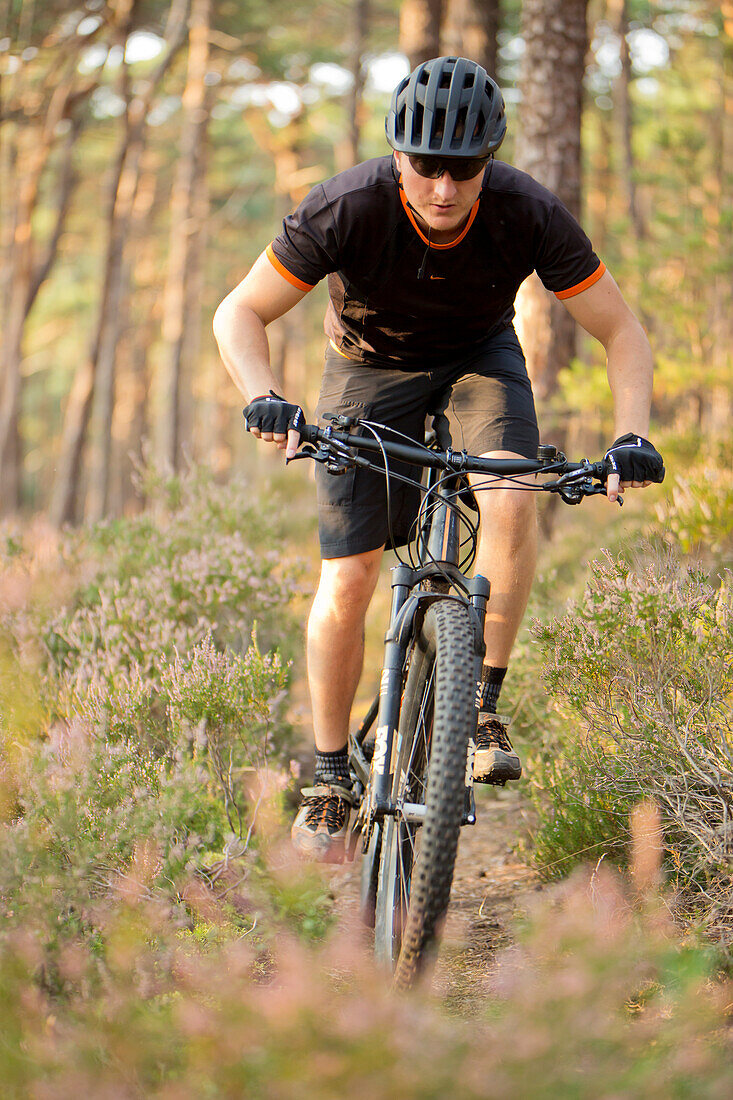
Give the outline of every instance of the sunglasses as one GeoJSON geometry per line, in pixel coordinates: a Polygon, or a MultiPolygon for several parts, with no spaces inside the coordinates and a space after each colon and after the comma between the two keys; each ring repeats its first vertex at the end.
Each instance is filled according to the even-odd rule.
{"type": "Polygon", "coordinates": [[[476,177],[487,165],[489,158],[466,158],[417,155],[409,155],[408,159],[414,171],[423,178],[434,179],[440,178],[444,172],[448,173],[454,182],[462,182],[476,177]]]}

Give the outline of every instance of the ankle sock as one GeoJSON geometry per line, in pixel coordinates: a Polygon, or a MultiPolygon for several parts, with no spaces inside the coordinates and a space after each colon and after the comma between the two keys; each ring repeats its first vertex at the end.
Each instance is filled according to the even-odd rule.
{"type": "Polygon", "coordinates": [[[482,669],[482,678],[479,690],[479,713],[496,714],[498,701],[507,668],[500,668],[484,665],[482,669]]]}
{"type": "Polygon", "coordinates": [[[341,749],[331,752],[322,752],[315,748],[315,783],[334,783],[351,789],[352,783],[349,768],[347,745],[341,749]]]}

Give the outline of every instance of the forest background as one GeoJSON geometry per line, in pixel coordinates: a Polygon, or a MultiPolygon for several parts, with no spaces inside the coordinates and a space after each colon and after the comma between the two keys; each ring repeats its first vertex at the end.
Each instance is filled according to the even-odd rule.
{"type": "MultiPolygon", "coordinates": [[[[733,5],[691,0],[657,3],[628,0],[268,0],[0,1],[0,611],[0,912],[0,983],[10,1023],[0,1062],[7,1095],[335,1095],[466,1095],[730,1095],[729,986],[733,874],[732,614],[733,480],[730,443],[733,249],[733,5]],[[573,881],[517,933],[517,954],[487,969],[483,990],[458,1012],[435,995],[428,1010],[392,1002],[362,959],[328,936],[334,902],[321,876],[292,866],[282,844],[297,771],[302,672],[297,643],[316,570],[311,482],[302,464],[288,470],[242,431],[241,402],[219,360],[211,332],[212,314],[314,183],[385,148],[383,121],[392,86],[416,61],[443,53],[472,55],[496,75],[507,101],[510,128],[500,156],[540,178],[576,213],[650,335],[657,363],[652,436],[668,464],[666,484],[629,499],[623,513],[596,499],[579,510],[542,510],[543,554],[532,606],[505,689],[527,764],[531,827],[523,857],[543,881],[561,878],[588,858],[596,870],[573,881]]],[[[611,439],[612,411],[600,348],[582,337],[534,279],[522,288],[517,318],[547,440],[596,458],[611,439]]],[[[324,286],[269,329],[274,366],[286,392],[313,411],[323,356],[324,286]]]]}

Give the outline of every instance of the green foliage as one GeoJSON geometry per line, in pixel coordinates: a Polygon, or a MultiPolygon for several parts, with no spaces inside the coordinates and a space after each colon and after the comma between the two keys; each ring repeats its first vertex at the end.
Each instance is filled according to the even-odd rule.
{"type": "Polygon", "coordinates": [[[17,811],[2,829],[3,858],[0,864],[0,901],[4,936],[14,928],[31,930],[44,954],[44,982],[56,989],[58,952],[81,937],[100,950],[104,913],[118,898],[135,866],[144,866],[144,892],[180,909],[178,920],[185,923],[188,917],[180,906],[180,889],[207,852],[220,851],[229,828],[218,786],[204,765],[182,756],[169,767],[131,742],[98,740],[79,723],[55,727],[47,744],[30,746],[13,764],[17,811]]]}
{"type": "Polygon", "coordinates": [[[546,683],[566,721],[552,758],[539,765],[537,857],[549,871],[595,852],[622,855],[626,846],[626,814],[639,798],[654,797],[662,811],[667,845],[667,869],[678,885],[681,905],[729,939],[728,921],[733,867],[730,860],[730,814],[733,803],[731,700],[733,692],[733,589],[730,573],[716,589],[699,570],[682,566],[674,552],[649,546],[637,553],[597,562],[584,596],[565,616],[536,631],[546,653],[546,683]]]}
{"type": "Polygon", "coordinates": [[[156,484],[149,473],[143,486],[153,506],[136,518],[113,520],[72,536],[65,550],[67,563],[85,578],[65,607],[42,624],[51,686],[65,711],[103,722],[111,734],[156,742],[159,751],[169,751],[186,730],[203,723],[212,742],[248,740],[253,758],[236,760],[238,765],[258,762],[266,751],[267,731],[283,698],[287,663],[276,654],[263,656],[253,635],[254,624],[268,647],[277,639],[291,652],[292,604],[299,568],[273,549],[270,536],[279,523],[272,508],[265,537],[264,524],[241,486],[218,487],[201,472],[156,484]]]}
{"type": "Polygon", "coordinates": [[[273,501],[265,523],[241,486],[219,487],[201,471],[180,479],[159,479],[146,470],[142,487],[151,505],[145,513],[56,538],[42,530],[7,528],[2,539],[3,567],[0,601],[6,613],[0,647],[0,711],[0,905],[4,936],[18,928],[31,929],[43,957],[40,984],[55,995],[70,995],[59,960],[69,944],[86,944],[97,961],[99,981],[108,972],[109,917],[129,894],[150,899],[178,927],[209,945],[211,918],[200,898],[220,889],[227,898],[217,928],[226,938],[250,931],[262,912],[261,935],[271,935],[273,926],[303,925],[306,937],[323,933],[328,905],[294,875],[287,903],[275,899],[281,888],[260,863],[265,814],[260,776],[287,757],[289,731],[283,715],[288,685],[288,663],[278,650],[262,650],[251,624],[258,621],[260,636],[289,649],[298,566],[264,548],[281,521],[273,501]],[[243,894],[253,868],[259,873],[243,894]]]}
{"type": "Polygon", "coordinates": [[[710,459],[699,461],[689,467],[683,475],[678,475],[669,500],[657,509],[661,532],[667,541],[678,545],[683,553],[692,555],[710,570],[728,565],[733,558],[733,471],[730,454],[722,456],[722,462],[710,459]]]}

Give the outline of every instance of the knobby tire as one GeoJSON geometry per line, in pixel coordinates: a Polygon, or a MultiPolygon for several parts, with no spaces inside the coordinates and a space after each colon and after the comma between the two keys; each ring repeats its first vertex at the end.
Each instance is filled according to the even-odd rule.
{"type": "Polygon", "coordinates": [[[398,807],[404,802],[425,804],[425,815],[421,825],[411,823],[398,813],[383,820],[375,918],[375,953],[381,961],[394,967],[394,986],[401,991],[411,987],[434,946],[449,903],[460,828],[463,819],[468,740],[475,727],[475,667],[474,632],[467,608],[456,600],[439,600],[429,608],[411,651],[392,763],[394,778],[392,796],[398,807]]]}

